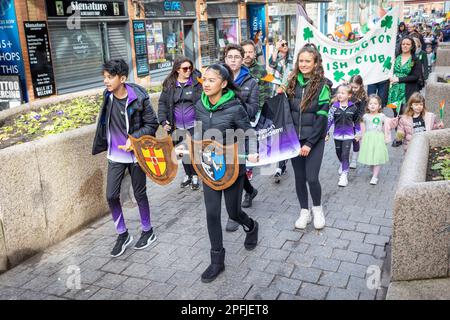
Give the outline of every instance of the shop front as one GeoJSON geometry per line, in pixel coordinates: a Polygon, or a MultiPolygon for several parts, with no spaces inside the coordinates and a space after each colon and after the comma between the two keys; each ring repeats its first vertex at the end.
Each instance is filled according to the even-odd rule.
{"type": "Polygon", "coordinates": [[[268,39],[269,43],[275,45],[277,41],[282,40],[286,40],[288,43],[292,55],[294,52],[295,42],[297,23],[296,15],[297,9],[295,3],[275,3],[268,6],[268,14],[269,18],[268,29],[268,39]]]}
{"type": "Polygon", "coordinates": [[[208,22],[209,48],[210,62],[212,63],[216,61],[223,60],[225,46],[230,43],[238,43],[242,40],[240,35],[239,24],[238,4],[236,2],[226,3],[220,3],[208,2],[207,8],[208,22]]]}
{"type": "Polygon", "coordinates": [[[197,64],[195,41],[195,21],[196,17],[195,6],[195,1],[159,1],[157,2],[144,2],[145,14],[145,21],[147,37],[148,54],[150,74],[152,81],[161,81],[170,73],[174,61],[178,56],[185,55],[197,64]]]}
{"type": "Polygon", "coordinates": [[[131,55],[129,24],[126,0],[81,1],[61,0],[47,0],[48,31],[50,40],[57,94],[61,94],[101,86],[104,81],[101,72],[102,64],[111,59],[122,58],[130,65],[129,77],[133,78],[131,55]]]}

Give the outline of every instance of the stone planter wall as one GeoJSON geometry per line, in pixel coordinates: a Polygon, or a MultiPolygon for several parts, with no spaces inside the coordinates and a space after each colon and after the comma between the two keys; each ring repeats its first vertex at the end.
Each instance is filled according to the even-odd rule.
{"type": "Polygon", "coordinates": [[[446,67],[450,66],[450,45],[449,45],[446,43],[440,43],[437,50],[436,55],[437,60],[436,61],[436,66],[438,67],[443,66],[441,67],[446,67]]]}
{"type": "Polygon", "coordinates": [[[428,157],[430,148],[450,145],[450,129],[443,129],[415,135],[411,142],[404,160],[394,201],[393,218],[392,253],[392,281],[436,278],[449,276],[449,256],[450,232],[443,231],[450,223],[450,181],[425,182],[428,157]]]}
{"type": "Polygon", "coordinates": [[[450,128],[450,83],[443,83],[437,81],[438,77],[444,77],[446,73],[438,72],[434,72],[430,74],[426,84],[425,93],[426,91],[426,105],[428,110],[432,112],[439,118],[439,103],[444,99],[446,104],[444,115],[444,124],[445,128],[450,128]]]}
{"type": "MultiPolygon", "coordinates": [[[[96,124],[84,127],[0,150],[1,173],[0,178],[0,272],[18,264],[27,258],[66,238],[86,225],[109,212],[105,196],[107,161],[104,153],[95,156],[91,155],[92,145],[96,124]]],[[[5,111],[0,113],[0,121],[28,109],[36,109],[46,104],[64,101],[60,96],[50,100],[34,103],[31,108],[27,105],[5,111]]],[[[151,94],[152,105],[156,112],[159,94],[151,94]]]]}

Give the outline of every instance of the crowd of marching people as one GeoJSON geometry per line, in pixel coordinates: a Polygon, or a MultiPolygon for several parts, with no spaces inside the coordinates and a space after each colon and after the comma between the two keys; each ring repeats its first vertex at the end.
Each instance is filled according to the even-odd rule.
{"type": "MultiPolygon", "coordinates": [[[[128,67],[123,60],[111,60],[103,66],[106,89],[101,114],[95,139],[93,153],[108,151],[107,197],[119,237],[110,255],[119,257],[132,241],[132,236],[128,233],[119,200],[120,185],[127,168],[130,172],[142,222],[142,233],[134,249],[144,249],[157,239],[150,221],[150,211],[146,194],[145,178],[129,148],[128,133],[137,139],[145,134],[154,135],[159,125],[168,133],[179,130],[193,134],[194,122],[202,122],[202,130],[215,129],[220,131],[255,128],[265,102],[273,96],[285,93],[289,102],[289,107],[300,144],[299,156],[290,159],[295,180],[295,188],[300,206],[299,218],[292,224],[299,229],[305,229],[310,221],[317,230],[325,227],[325,214],[322,207],[322,192],[319,174],[326,144],[333,138],[337,157],[340,163],[337,182],[340,187],[347,187],[349,171],[360,164],[370,166],[372,173],[370,184],[377,185],[381,168],[390,159],[386,143],[390,143],[392,130],[396,130],[393,146],[403,145],[405,149],[414,134],[444,127],[443,123],[427,110],[425,99],[420,92],[434,63],[436,48],[445,36],[436,26],[408,25],[401,23],[399,27],[396,56],[391,79],[366,87],[363,78],[357,74],[334,89],[332,82],[325,77],[321,55],[313,44],[306,44],[294,58],[289,53],[289,44],[285,39],[277,42],[274,52],[265,59],[258,42],[248,40],[240,44],[228,44],[224,52],[223,61],[210,65],[202,74],[194,68],[193,62],[184,56],[174,62],[172,71],[164,82],[156,115],[139,86],[126,83],[128,67]],[[395,105],[393,117],[383,111],[383,107],[395,105]],[[310,195],[312,200],[312,206],[307,202],[310,195]]],[[[253,170],[240,163],[238,177],[226,190],[218,191],[202,183],[208,232],[211,244],[211,263],[201,276],[203,282],[211,282],[224,270],[225,250],[223,243],[221,220],[221,200],[223,194],[229,218],[225,230],[234,233],[241,225],[245,233],[244,248],[252,251],[258,244],[258,221],[244,212],[243,208],[250,208],[259,191],[252,185],[253,170]]],[[[187,159],[183,158],[184,177],[179,187],[196,190],[201,187],[197,174],[187,159]]],[[[279,163],[271,179],[278,184],[287,171],[287,160],[279,163]]],[[[257,155],[250,153],[245,142],[240,148],[250,162],[257,160],[257,155]]],[[[348,41],[358,41],[353,33],[348,41]]]]}

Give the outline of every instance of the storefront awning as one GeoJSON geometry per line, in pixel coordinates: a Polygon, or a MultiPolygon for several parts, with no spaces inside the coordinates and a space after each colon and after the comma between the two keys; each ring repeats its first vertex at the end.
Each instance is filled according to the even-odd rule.
{"type": "Polygon", "coordinates": [[[222,18],[231,18],[238,17],[238,5],[235,3],[216,3],[218,4],[211,3],[207,3],[207,14],[209,19],[222,18]]]}

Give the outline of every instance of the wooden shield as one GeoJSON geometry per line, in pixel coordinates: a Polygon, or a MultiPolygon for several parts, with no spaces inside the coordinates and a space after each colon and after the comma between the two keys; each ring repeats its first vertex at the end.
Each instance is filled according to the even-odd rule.
{"type": "Polygon", "coordinates": [[[194,170],[202,181],[211,188],[219,191],[229,188],[236,180],[239,173],[238,150],[238,145],[236,144],[224,146],[217,142],[212,140],[195,141],[192,139],[188,139],[188,144],[190,147],[190,156],[194,170]],[[227,159],[227,155],[231,155],[232,159],[227,159]]]}
{"type": "Polygon", "coordinates": [[[166,185],[173,181],[176,176],[178,167],[178,162],[172,159],[176,159],[173,143],[171,137],[167,136],[163,138],[154,138],[156,137],[146,135],[138,139],[129,136],[134,153],[140,166],[147,176],[156,183],[162,185],[166,185]]]}

